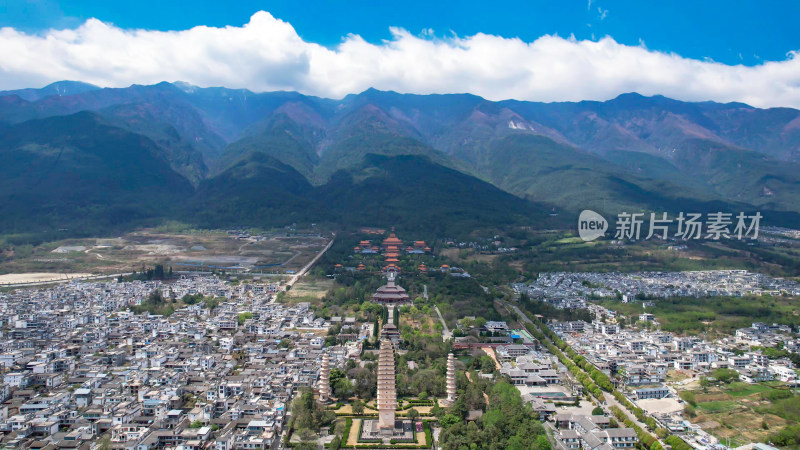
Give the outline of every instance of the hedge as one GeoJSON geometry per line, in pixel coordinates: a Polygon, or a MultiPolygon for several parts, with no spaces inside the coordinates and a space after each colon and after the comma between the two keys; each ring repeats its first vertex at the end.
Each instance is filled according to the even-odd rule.
{"type": "Polygon", "coordinates": [[[352,426],[352,418],[347,418],[346,421],[345,429],[342,438],[342,446],[346,446],[347,441],[349,437],[350,430],[352,426]]]}
{"type": "MultiPolygon", "coordinates": [[[[375,443],[375,445],[366,445],[360,444],[361,440],[357,441],[360,443],[355,446],[348,446],[347,442],[352,424],[353,419],[348,417],[346,420],[345,430],[342,436],[340,448],[352,448],[383,449],[429,449],[432,444],[432,432],[430,428],[430,421],[423,421],[423,430],[425,433],[425,443],[416,445],[412,445],[406,444],[404,445],[393,442],[389,445],[375,443]]],[[[416,443],[416,430],[414,433],[414,443],[416,443]]],[[[375,442],[374,440],[362,441],[365,442],[375,442]]],[[[359,428],[363,427],[363,419],[359,428]]],[[[361,434],[361,428],[359,431],[359,439],[361,434]]],[[[327,443],[326,448],[330,446],[327,443]]]]}
{"type": "Polygon", "coordinates": [[[674,450],[692,450],[693,448],[679,437],[674,435],[670,435],[664,440],[666,444],[670,445],[674,450]]]}

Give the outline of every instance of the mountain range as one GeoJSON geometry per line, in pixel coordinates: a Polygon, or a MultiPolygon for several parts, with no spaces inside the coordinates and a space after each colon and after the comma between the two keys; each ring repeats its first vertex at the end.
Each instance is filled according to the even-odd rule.
{"type": "Polygon", "coordinates": [[[800,224],[800,111],[789,108],[758,109],[741,103],[686,102],[631,93],[603,102],[536,103],[513,100],[494,102],[469,94],[413,95],[371,90],[334,100],[287,92],[254,93],[243,89],[200,88],[181,82],[122,88],[103,88],[67,80],[43,88],[0,92],[0,234],[67,230],[86,234],[176,219],[200,226],[261,226],[303,222],[385,226],[397,224],[444,233],[504,224],[572,224],[576,213],[584,208],[612,214],[622,211],[670,212],[761,211],[767,223],[792,226],[800,224]]]}

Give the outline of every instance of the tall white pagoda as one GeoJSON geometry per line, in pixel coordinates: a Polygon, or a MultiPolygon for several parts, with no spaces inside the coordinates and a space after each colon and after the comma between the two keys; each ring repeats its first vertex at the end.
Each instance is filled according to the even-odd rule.
{"type": "Polygon", "coordinates": [[[326,403],[329,401],[331,392],[330,391],[330,365],[329,356],[327,353],[323,353],[322,359],[322,363],[320,371],[318,392],[320,393],[318,398],[320,403],[326,403]]]}
{"type": "Polygon", "coordinates": [[[396,396],[395,373],[395,358],[393,345],[391,341],[384,338],[381,342],[378,362],[377,385],[377,406],[379,414],[379,426],[382,431],[391,433],[394,429],[395,425],[395,414],[397,405],[396,396]]]}
{"type": "Polygon", "coordinates": [[[447,362],[446,383],[446,391],[447,395],[446,404],[451,407],[455,402],[457,398],[456,385],[456,381],[455,362],[453,353],[449,353],[447,362]]]}

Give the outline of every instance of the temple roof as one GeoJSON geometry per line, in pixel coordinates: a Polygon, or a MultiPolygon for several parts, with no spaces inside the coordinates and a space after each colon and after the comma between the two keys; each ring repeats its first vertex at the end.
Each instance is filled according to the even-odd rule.
{"type": "Polygon", "coordinates": [[[394,232],[392,232],[389,237],[383,240],[383,246],[386,247],[392,245],[393,245],[397,246],[402,245],[402,240],[401,240],[396,236],[394,232]]]}
{"type": "Polygon", "coordinates": [[[379,287],[376,292],[372,295],[371,300],[379,302],[399,302],[408,301],[410,297],[407,293],[404,288],[395,284],[393,281],[389,281],[386,285],[379,287]]]}

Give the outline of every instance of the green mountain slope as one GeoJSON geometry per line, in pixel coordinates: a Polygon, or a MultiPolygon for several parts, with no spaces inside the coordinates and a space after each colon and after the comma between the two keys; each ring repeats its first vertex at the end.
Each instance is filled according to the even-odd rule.
{"type": "Polygon", "coordinates": [[[183,220],[206,227],[247,226],[263,227],[280,226],[294,222],[318,222],[330,217],[325,210],[325,205],[318,202],[312,187],[304,177],[292,168],[263,153],[256,152],[248,155],[235,164],[218,175],[200,183],[196,192],[185,204],[181,211],[183,220]]]}
{"type": "Polygon", "coordinates": [[[543,206],[534,204],[509,194],[485,182],[433,162],[425,156],[413,155],[389,156],[368,154],[357,168],[335,173],[326,185],[318,188],[319,195],[331,209],[339,213],[338,221],[354,225],[373,224],[381,226],[399,225],[406,229],[422,230],[440,235],[451,233],[467,233],[475,229],[516,224],[541,225],[549,219],[543,206]]]}
{"type": "Polygon", "coordinates": [[[194,220],[202,226],[223,226],[231,224],[253,226],[272,226],[295,222],[333,223],[342,226],[400,226],[406,229],[446,234],[465,234],[479,228],[496,227],[517,224],[540,224],[549,218],[540,206],[514,196],[478,179],[432,162],[427,157],[414,155],[391,156],[368,154],[357,166],[336,172],[326,184],[314,187],[295,169],[261,152],[254,152],[241,159],[238,163],[216,176],[201,183],[185,212],[186,220],[194,220]]]}
{"type": "Polygon", "coordinates": [[[6,128],[0,137],[0,229],[13,233],[46,230],[68,229],[75,234],[89,234],[139,223],[146,223],[165,216],[170,207],[193,191],[187,180],[172,170],[157,145],[147,138],[110,125],[94,113],[83,112],[72,115],[31,121],[6,128]]]}
{"type": "Polygon", "coordinates": [[[246,136],[227,146],[218,160],[218,170],[226,168],[238,162],[241,158],[246,157],[251,153],[256,152],[265,154],[292,167],[308,179],[312,178],[319,160],[317,152],[317,147],[325,135],[324,130],[309,124],[299,123],[286,114],[279,113],[269,117],[266,121],[253,125],[245,132],[246,136]]]}
{"type": "MultiPolygon", "coordinates": [[[[387,215],[394,220],[423,208],[439,221],[456,196],[464,195],[452,222],[509,218],[481,199],[488,196],[512,209],[524,208],[498,196],[501,189],[566,217],[586,207],[613,214],[624,210],[762,210],[766,218],[779,218],[776,224],[794,224],[800,214],[800,111],[788,108],[757,109],[744,104],[692,103],[628,93],[606,102],[541,103],[513,101],[493,102],[471,95],[408,95],[371,89],[339,100],[322,99],[293,92],[255,93],[242,89],[200,88],[179,82],[105,90],[66,83],[39,90],[0,93],[0,129],[11,176],[6,187],[46,198],[34,174],[45,173],[46,150],[79,141],[82,148],[99,147],[112,154],[124,147],[121,158],[133,158],[130,141],[138,139],[148,161],[127,160],[131,171],[158,174],[166,183],[190,184],[180,213],[162,212],[145,200],[127,199],[118,203],[148,211],[134,217],[173,217],[215,224],[280,220],[276,216],[355,223],[382,217],[362,215],[405,196],[415,201],[398,203],[387,215]],[[54,134],[49,125],[88,112],[98,125],[77,123],[54,134]],[[399,168],[406,157],[434,165],[399,168]],[[222,207],[226,198],[250,213],[236,215],[232,206],[222,207]],[[96,138],[83,132],[101,126],[96,138]],[[425,193],[434,204],[420,206],[425,193]],[[440,185],[435,177],[451,181],[440,185]]],[[[112,160],[85,166],[86,186],[94,186],[112,160]]],[[[85,196],[84,187],[74,179],[63,196],[85,196]]],[[[147,189],[130,180],[131,189],[147,189]]],[[[59,168],[61,158],[50,162],[59,168]]],[[[79,201],[68,197],[65,204],[79,201]]]]}

